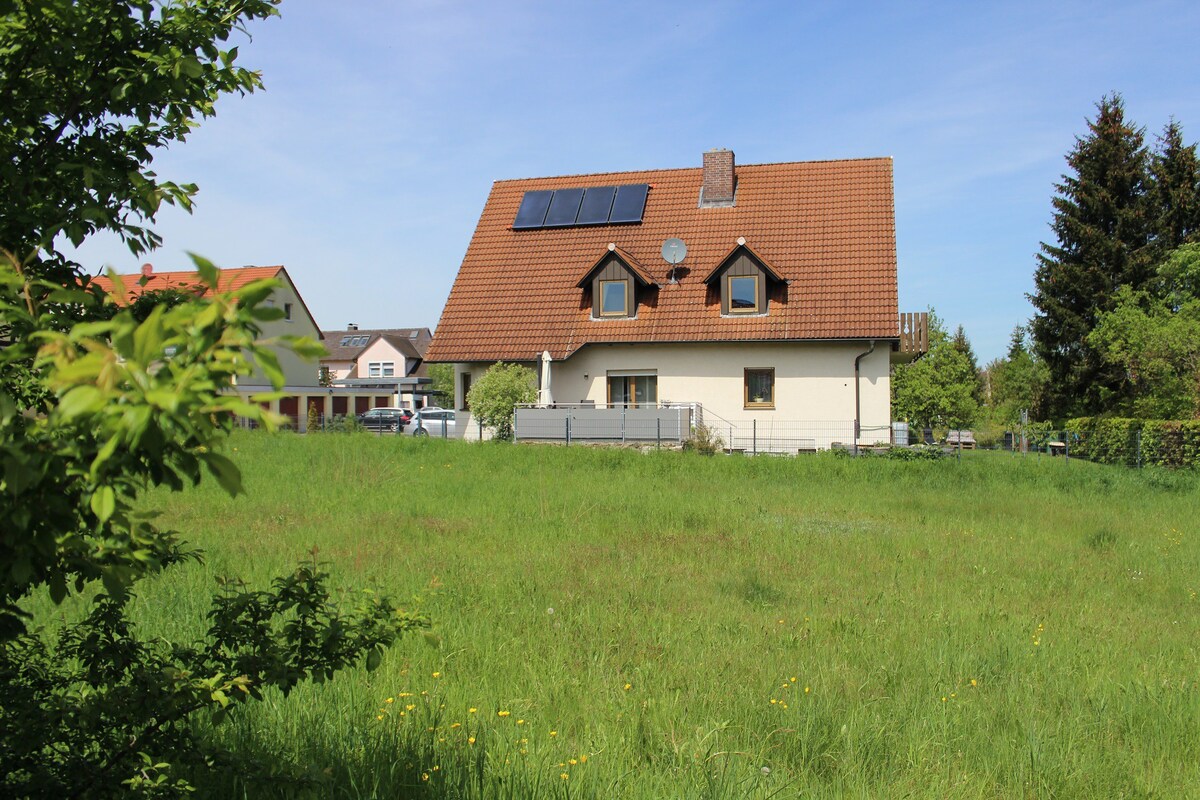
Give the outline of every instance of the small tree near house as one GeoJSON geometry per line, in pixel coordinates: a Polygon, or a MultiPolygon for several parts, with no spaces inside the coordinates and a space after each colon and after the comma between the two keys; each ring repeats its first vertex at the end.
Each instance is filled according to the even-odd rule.
{"type": "Polygon", "coordinates": [[[470,388],[467,398],[473,416],[484,425],[494,430],[495,439],[512,440],[515,410],[517,404],[534,402],[536,398],[536,374],[530,369],[521,365],[498,362],[484,373],[470,388]]]}

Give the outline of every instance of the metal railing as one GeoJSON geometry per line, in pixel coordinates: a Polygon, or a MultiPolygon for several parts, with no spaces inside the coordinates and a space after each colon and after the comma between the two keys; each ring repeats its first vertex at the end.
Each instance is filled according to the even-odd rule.
{"type": "Polygon", "coordinates": [[[695,418],[696,403],[663,403],[655,405],[610,404],[577,404],[517,405],[514,420],[514,441],[561,441],[568,445],[574,442],[631,442],[680,443],[691,436],[695,418]]]}
{"type": "MultiPolygon", "coordinates": [[[[726,420],[692,402],[664,402],[653,406],[637,406],[621,404],[587,404],[521,405],[516,408],[513,437],[518,441],[557,441],[569,445],[575,442],[629,442],[680,443],[692,437],[697,428],[703,426],[711,437],[721,438],[721,448],[730,453],[765,454],[794,454],[826,450],[839,446],[854,446],[854,420],[818,421],[759,419],[736,421],[726,420]]],[[[891,427],[862,427],[858,440],[860,446],[891,442],[891,427]]]]}

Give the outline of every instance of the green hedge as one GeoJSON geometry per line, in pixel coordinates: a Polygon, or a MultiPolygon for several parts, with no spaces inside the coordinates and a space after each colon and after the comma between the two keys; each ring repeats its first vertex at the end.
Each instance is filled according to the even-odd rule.
{"type": "Polygon", "coordinates": [[[1100,463],[1134,466],[1150,464],[1174,468],[1193,467],[1200,464],[1200,420],[1182,421],[1148,420],[1121,418],[1085,417],[1069,420],[1066,425],[1067,432],[1072,435],[1072,454],[1100,463]]]}

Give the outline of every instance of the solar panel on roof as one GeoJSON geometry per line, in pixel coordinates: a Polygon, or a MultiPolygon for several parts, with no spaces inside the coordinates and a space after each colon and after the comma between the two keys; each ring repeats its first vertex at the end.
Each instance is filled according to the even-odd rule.
{"type": "Polygon", "coordinates": [[[608,222],[616,190],[616,186],[607,186],[605,187],[591,187],[586,190],[576,221],[578,225],[604,224],[608,222]]]}
{"type": "Polygon", "coordinates": [[[644,209],[649,187],[648,184],[632,184],[618,187],[608,222],[613,223],[642,222],[644,209]]]}
{"type": "Polygon", "coordinates": [[[575,225],[585,190],[581,188],[576,189],[561,189],[554,191],[554,195],[544,222],[544,227],[561,227],[575,225]]]}
{"type": "Polygon", "coordinates": [[[541,228],[554,195],[553,190],[537,190],[535,191],[526,191],[513,224],[513,229],[541,228]]]}

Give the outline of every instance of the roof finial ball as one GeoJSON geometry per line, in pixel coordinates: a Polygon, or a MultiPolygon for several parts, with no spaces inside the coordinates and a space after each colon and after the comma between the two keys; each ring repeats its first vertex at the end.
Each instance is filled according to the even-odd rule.
{"type": "Polygon", "coordinates": [[[616,247],[615,243],[610,242],[608,245],[608,250],[611,251],[615,251],[616,247]]]}

